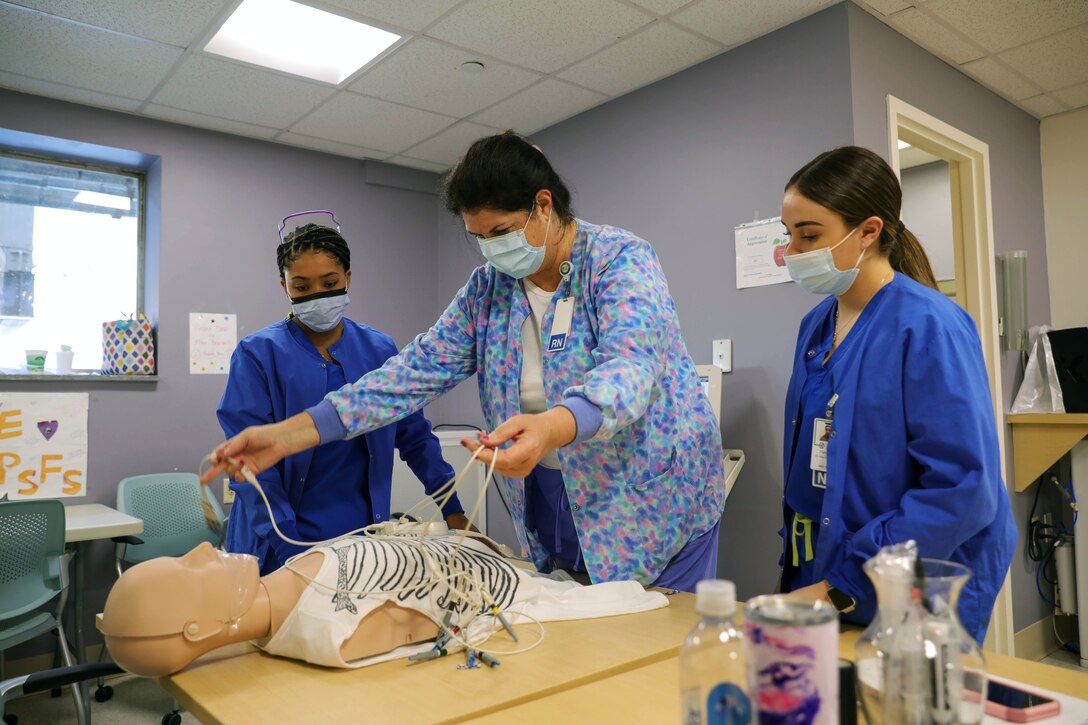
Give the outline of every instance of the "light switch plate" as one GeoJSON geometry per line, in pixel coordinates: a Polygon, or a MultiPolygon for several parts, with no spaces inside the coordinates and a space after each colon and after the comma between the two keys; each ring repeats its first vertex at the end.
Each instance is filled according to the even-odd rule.
{"type": "Polygon", "coordinates": [[[732,343],[731,339],[719,339],[713,341],[713,345],[712,364],[718,367],[725,373],[730,373],[732,370],[732,343]]]}

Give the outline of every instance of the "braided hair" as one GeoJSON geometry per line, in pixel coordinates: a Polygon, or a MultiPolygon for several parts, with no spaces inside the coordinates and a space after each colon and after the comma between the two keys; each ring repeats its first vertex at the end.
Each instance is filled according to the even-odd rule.
{"type": "Polygon", "coordinates": [[[288,234],[285,239],[277,248],[277,263],[281,279],[285,277],[285,270],[304,254],[310,252],[325,252],[334,258],[343,268],[345,272],[350,270],[350,251],[345,240],[336,230],[310,223],[297,228],[288,234]]]}

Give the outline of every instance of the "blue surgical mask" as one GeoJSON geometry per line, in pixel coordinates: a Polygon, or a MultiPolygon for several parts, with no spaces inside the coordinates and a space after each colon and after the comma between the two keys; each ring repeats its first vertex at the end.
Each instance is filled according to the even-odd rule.
{"type": "Polygon", "coordinates": [[[326,332],[334,328],[342,320],[345,309],[350,301],[347,294],[347,288],[316,293],[292,299],[292,310],[295,317],[308,328],[316,332],[326,332]]]}
{"type": "MultiPolygon", "coordinates": [[[[530,244],[524,234],[535,208],[535,201],[525,225],[521,230],[512,231],[505,234],[487,239],[477,239],[481,250],[485,257],[495,268],[517,279],[521,279],[537,272],[541,267],[546,251],[546,244],[537,247],[530,244]]],[[[545,243],[550,229],[551,214],[549,214],[545,235],[545,243]]]]}
{"type": "Polygon", "coordinates": [[[831,252],[848,239],[857,229],[856,227],[835,245],[797,254],[784,256],[786,266],[790,277],[804,289],[815,294],[840,295],[849,290],[858,275],[860,262],[866,250],[861,252],[857,261],[852,269],[844,270],[837,269],[831,252]]]}

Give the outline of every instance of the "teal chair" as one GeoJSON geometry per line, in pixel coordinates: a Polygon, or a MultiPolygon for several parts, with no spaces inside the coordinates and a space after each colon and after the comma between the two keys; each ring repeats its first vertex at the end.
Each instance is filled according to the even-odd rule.
{"type": "Polygon", "coordinates": [[[135,476],[123,479],[117,488],[117,510],[143,520],[144,528],[137,541],[121,536],[115,549],[116,567],[120,576],[123,563],[133,564],[163,556],[181,556],[206,540],[218,548],[222,542],[224,516],[221,506],[210,493],[211,489],[202,487],[195,473],[162,473],[135,476]],[[207,519],[214,519],[214,530],[207,519]]]}
{"type": "MultiPolygon", "coordinates": [[[[2,671],[3,653],[8,649],[49,631],[56,630],[60,649],[65,665],[72,666],[74,662],[59,615],[63,611],[67,596],[67,556],[65,552],[65,509],[58,499],[0,502],[0,681],[4,678],[2,671]],[[60,596],[56,616],[38,608],[60,596]]],[[[72,690],[77,710],[77,722],[84,725],[86,718],[79,687],[73,686],[72,690]]],[[[15,722],[14,716],[4,716],[4,722],[15,722]]],[[[0,715],[4,714],[4,704],[0,699],[0,715]]]]}

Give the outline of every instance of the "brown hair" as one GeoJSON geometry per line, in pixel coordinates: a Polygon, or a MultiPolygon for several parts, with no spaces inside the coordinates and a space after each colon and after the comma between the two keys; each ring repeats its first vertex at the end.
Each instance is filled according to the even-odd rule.
{"type": "Polygon", "coordinates": [[[914,234],[907,230],[899,218],[902,206],[902,191],[899,181],[887,163],[873,151],[856,146],[845,146],[822,153],[795,173],[785,188],[795,188],[804,196],[841,216],[848,227],[854,227],[870,216],[880,216],[884,224],[878,241],[880,253],[888,257],[893,269],[935,290],[937,285],[930,263],[924,249],[914,234]]]}

